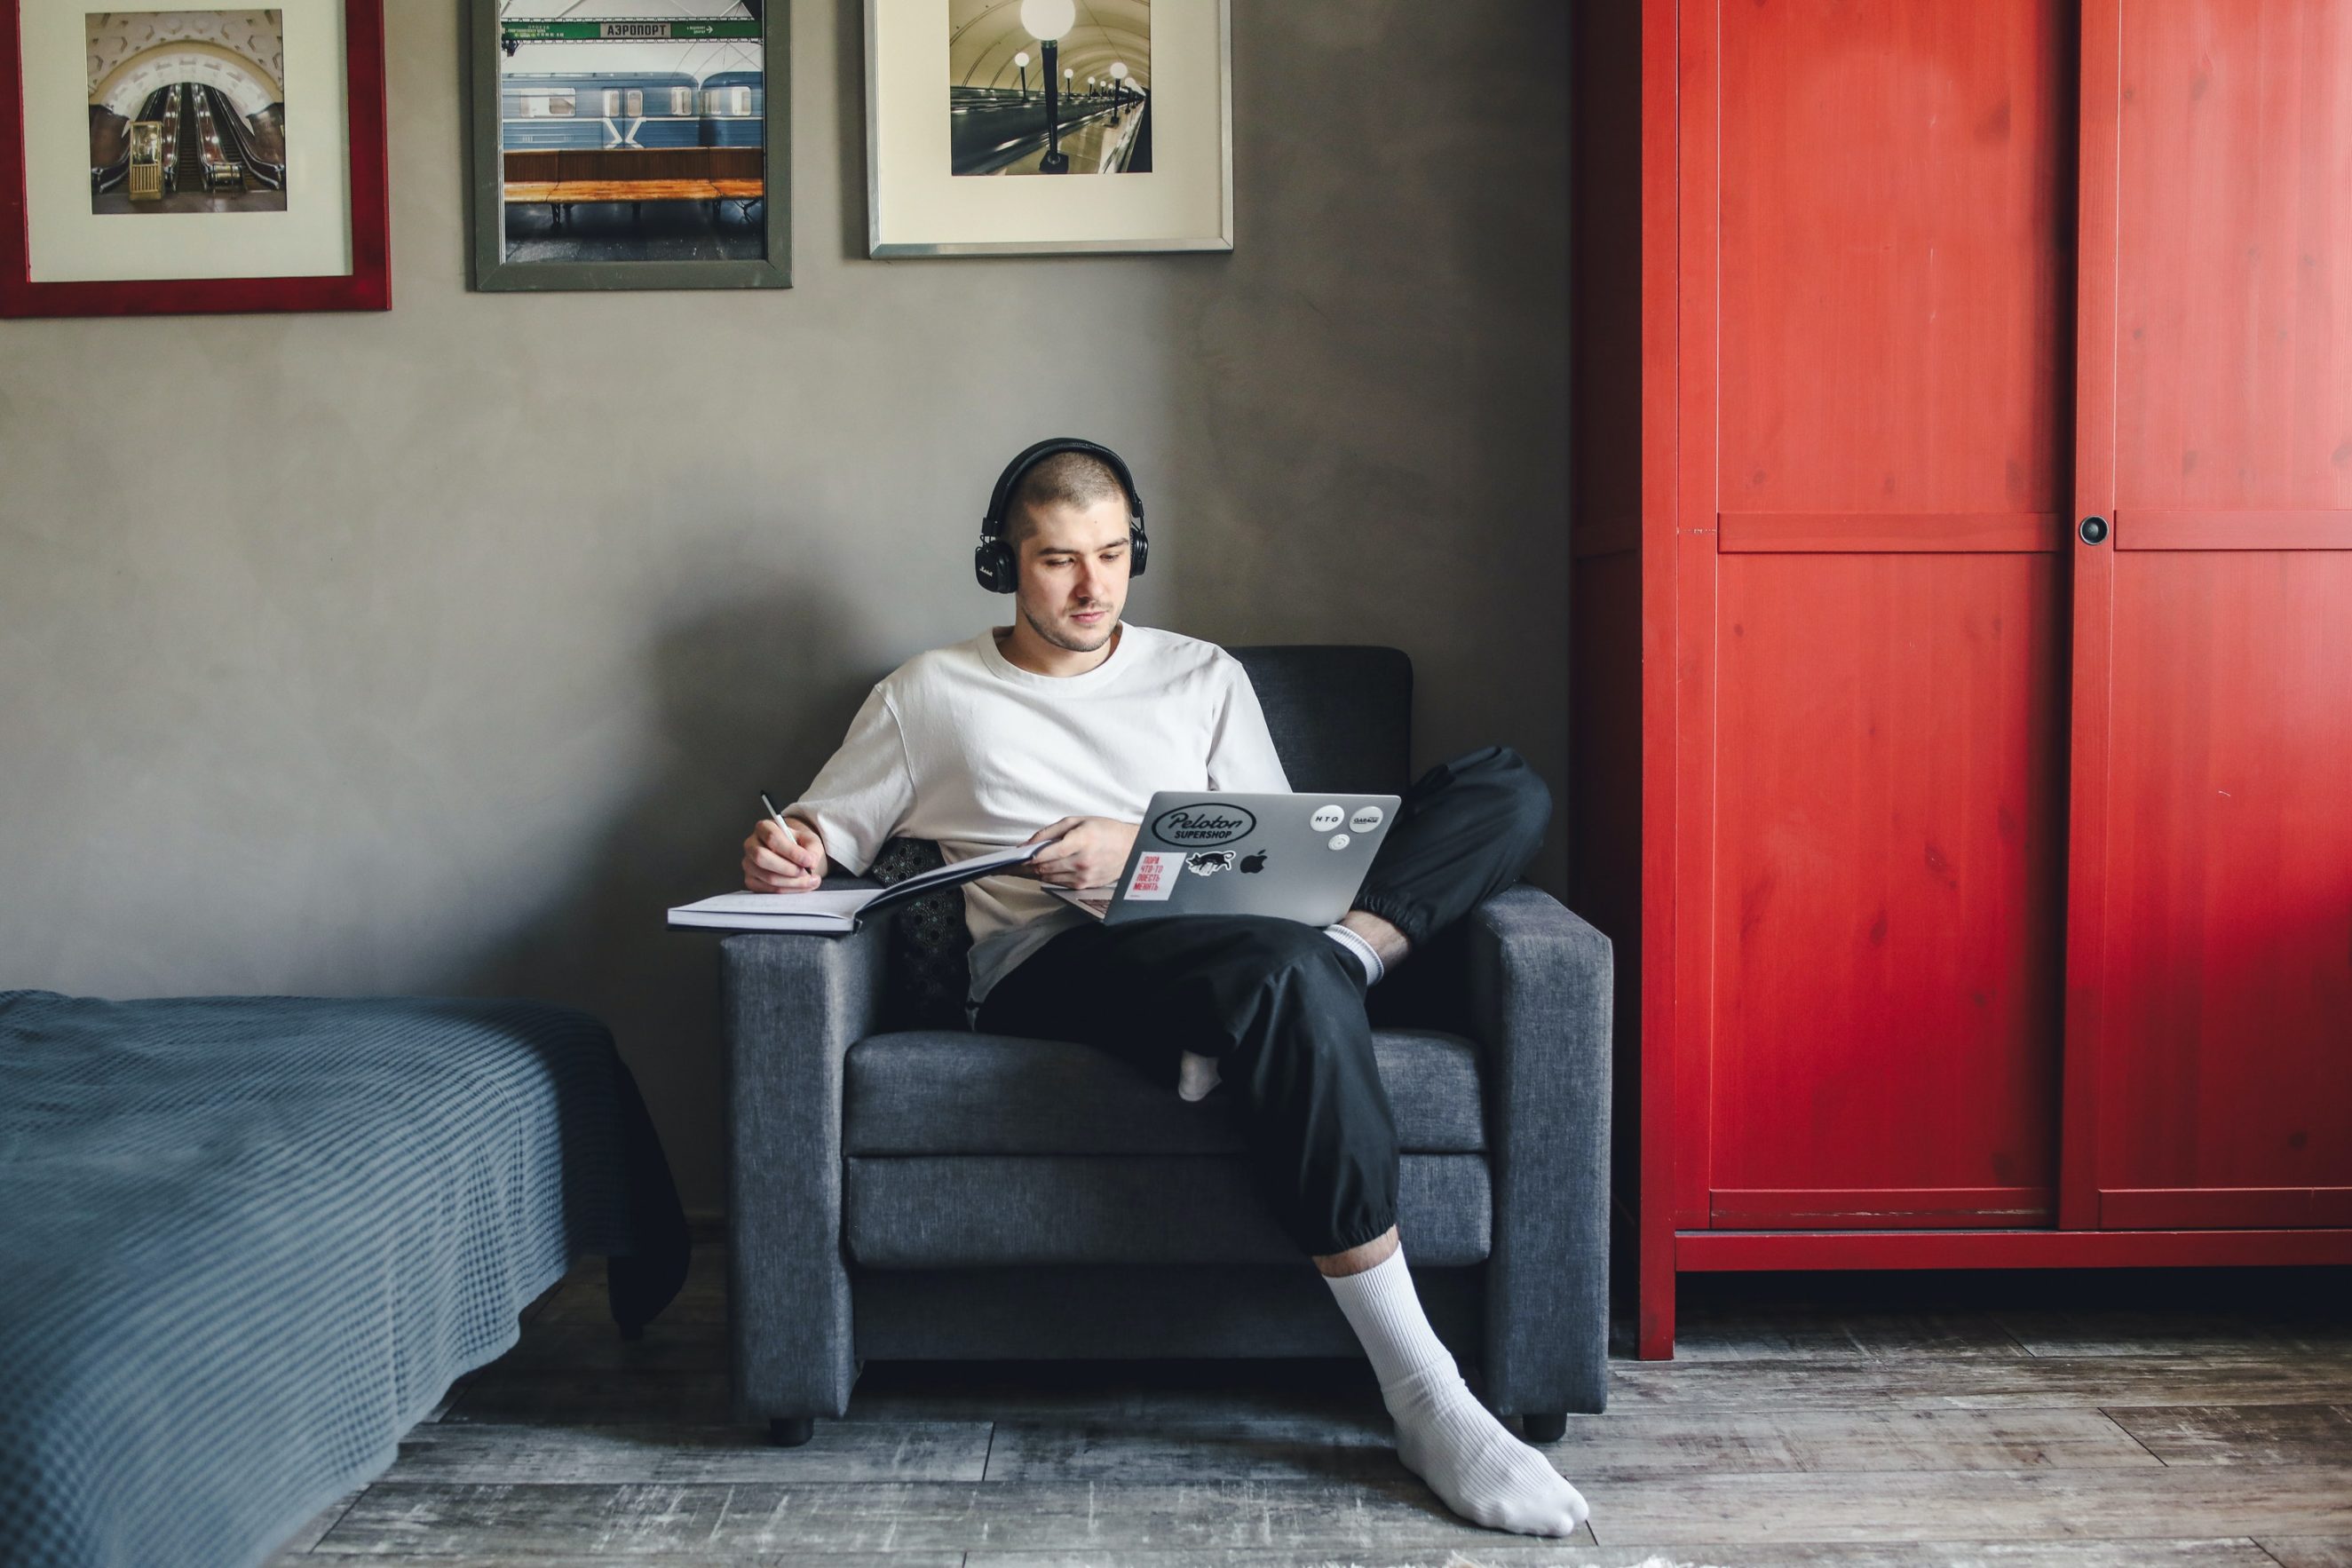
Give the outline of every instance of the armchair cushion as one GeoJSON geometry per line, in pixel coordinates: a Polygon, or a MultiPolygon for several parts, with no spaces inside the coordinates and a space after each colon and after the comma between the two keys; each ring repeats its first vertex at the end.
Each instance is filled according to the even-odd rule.
{"type": "MultiPolygon", "coordinates": [[[[1300,1266],[1300,1255],[1263,1201],[1246,1158],[1184,1155],[851,1157],[845,1161],[843,1235],[853,1263],[873,1268],[970,1268],[1088,1263],[1166,1266],[1209,1263],[1300,1266]]],[[[1487,1160],[1476,1154],[1414,1154],[1400,1162],[1399,1219],[1417,1265],[1455,1268],[1486,1258],[1492,1245],[1492,1183],[1487,1160]]]]}
{"type": "MultiPolygon", "coordinates": [[[[1239,1154],[1246,1145],[1228,1092],[1195,1104],[1180,1100],[1171,1082],[1155,1083],[1129,1065],[1089,1045],[932,1029],[871,1036],[850,1047],[845,1066],[844,1149],[850,1156],[926,1154],[1239,1154]]],[[[1402,1147],[1407,1152],[1476,1153],[1486,1149],[1477,1047],[1459,1036],[1420,1030],[1386,1030],[1373,1037],[1377,1065],[1395,1114],[1402,1147]]]]}

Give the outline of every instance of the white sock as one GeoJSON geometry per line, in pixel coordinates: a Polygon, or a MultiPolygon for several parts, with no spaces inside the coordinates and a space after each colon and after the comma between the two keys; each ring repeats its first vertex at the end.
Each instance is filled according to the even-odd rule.
{"type": "Polygon", "coordinates": [[[1368,984],[1377,984],[1384,975],[1384,964],[1376,949],[1358,932],[1341,923],[1334,923],[1321,928],[1324,933],[1357,960],[1365,971],[1368,984]]]}
{"type": "Polygon", "coordinates": [[[1522,1442],[1482,1405],[1462,1380],[1451,1354],[1431,1328],[1420,1305],[1401,1247],[1370,1270],[1326,1279],[1370,1360],[1387,1408],[1397,1423],[1398,1457],[1459,1515],[1487,1527],[1535,1535],[1563,1536],[1574,1532],[1589,1516],[1589,1505],[1541,1453],[1522,1442]]]}
{"type": "Polygon", "coordinates": [[[1181,1058],[1179,1089],[1180,1097],[1188,1101],[1198,1101],[1206,1096],[1222,1079],[1217,1058],[1185,1050],[1181,1058]]]}

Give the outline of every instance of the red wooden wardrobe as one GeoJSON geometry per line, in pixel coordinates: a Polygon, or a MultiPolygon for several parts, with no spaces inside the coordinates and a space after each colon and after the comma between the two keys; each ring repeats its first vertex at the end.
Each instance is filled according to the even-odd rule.
{"type": "Polygon", "coordinates": [[[1619,943],[1618,1200],[1637,1272],[1641,1354],[1671,1354],[1675,1275],[1698,1269],[2352,1262],[2352,0],[1581,0],[1574,43],[1574,846],[1579,906],[1619,943]]]}

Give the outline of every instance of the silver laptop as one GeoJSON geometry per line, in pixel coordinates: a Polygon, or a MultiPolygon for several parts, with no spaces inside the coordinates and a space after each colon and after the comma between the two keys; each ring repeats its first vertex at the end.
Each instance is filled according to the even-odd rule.
{"type": "Polygon", "coordinates": [[[1051,890],[1110,924],[1184,914],[1247,914],[1282,917],[1320,926],[1336,921],[1348,911],[1392,821],[1401,798],[1393,795],[1309,794],[1212,794],[1163,791],[1154,794],[1118,882],[1104,888],[1051,890]]]}

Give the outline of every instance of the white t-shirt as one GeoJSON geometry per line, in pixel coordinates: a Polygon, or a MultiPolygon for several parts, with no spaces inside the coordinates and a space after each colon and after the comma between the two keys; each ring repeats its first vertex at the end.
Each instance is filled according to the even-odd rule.
{"type": "MultiPolygon", "coordinates": [[[[1082,675],[1052,678],[1018,668],[1002,655],[993,632],[911,658],[872,689],[838,749],[789,813],[813,822],[837,868],[862,874],[888,838],[902,836],[937,840],[948,862],[1023,842],[1061,816],[1089,816],[1139,823],[1154,791],[1287,792],[1289,786],[1244,668],[1218,646],[1164,631],[1127,624],[1108,658],[1082,675]]],[[[975,1007],[998,980],[1059,931],[1089,920],[1032,879],[995,875],[964,884],[966,922],[973,939],[969,1001],[975,1007]]]]}

